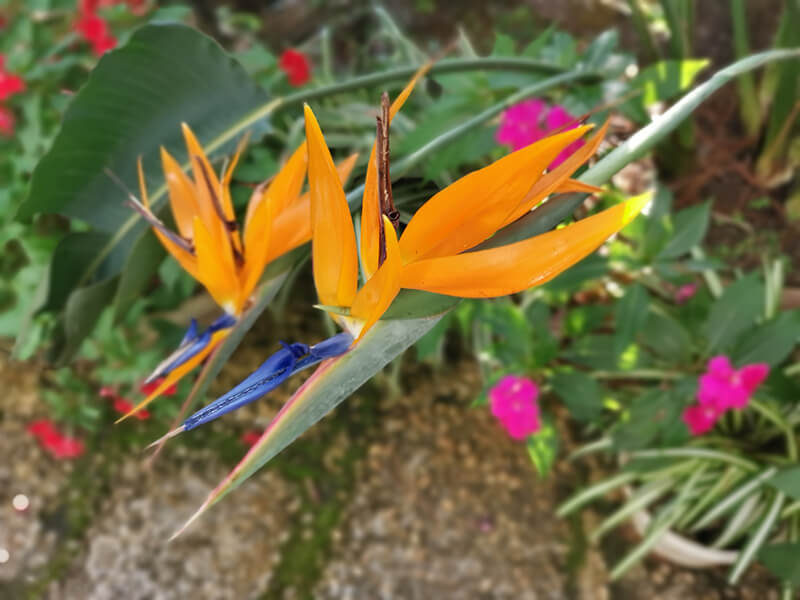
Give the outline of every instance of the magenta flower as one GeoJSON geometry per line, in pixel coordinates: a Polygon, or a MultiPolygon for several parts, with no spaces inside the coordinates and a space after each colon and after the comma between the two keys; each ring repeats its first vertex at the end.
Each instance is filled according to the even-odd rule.
{"type": "Polygon", "coordinates": [[[698,289],[698,285],[694,283],[691,283],[680,286],[676,292],[674,297],[676,304],[683,304],[693,297],[696,293],[698,289]]]}
{"type": "Polygon", "coordinates": [[[726,356],[718,356],[711,359],[708,364],[706,373],[700,377],[697,397],[700,404],[706,406],[714,406],[721,412],[732,408],[739,409],[744,408],[748,403],[755,389],[761,384],[768,374],[769,368],[767,364],[761,363],[746,365],[736,371],[726,356]]]}
{"type": "MultiPolygon", "coordinates": [[[[544,101],[537,99],[523,101],[512,106],[502,113],[500,125],[496,131],[495,140],[501,144],[508,144],[515,151],[549,135],[556,130],[566,130],[571,129],[579,125],[575,118],[560,105],[555,105],[549,109],[544,101]]],[[[575,151],[583,145],[584,140],[577,140],[568,146],[554,159],[549,168],[553,169],[559,165],[575,151]]]]}
{"type": "Polygon", "coordinates": [[[501,422],[511,437],[518,440],[524,439],[529,435],[538,431],[541,426],[539,418],[538,398],[539,390],[535,383],[528,378],[516,376],[504,376],[489,392],[489,396],[492,414],[501,422]]]}
{"type": "Polygon", "coordinates": [[[721,414],[715,407],[696,404],[685,408],[682,417],[689,429],[691,434],[694,436],[702,435],[712,429],[721,414]]]}
{"type": "Polygon", "coordinates": [[[716,356],[709,361],[706,372],[699,379],[699,386],[697,394],[698,404],[686,408],[683,414],[683,418],[693,435],[700,435],[711,429],[722,414],[731,409],[740,410],[747,406],[753,393],[768,375],[769,367],[766,363],[757,363],[744,366],[736,371],[727,356],[716,356]]]}

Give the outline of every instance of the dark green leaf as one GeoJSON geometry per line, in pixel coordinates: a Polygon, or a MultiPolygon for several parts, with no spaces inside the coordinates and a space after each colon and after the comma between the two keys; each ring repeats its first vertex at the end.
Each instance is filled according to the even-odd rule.
{"type": "Polygon", "coordinates": [[[699,245],[705,236],[708,227],[711,203],[706,201],[705,203],[687,208],[677,213],[673,220],[673,236],[664,249],[658,255],[659,259],[675,258],[687,253],[695,246],[699,245]]]}
{"type": "Polygon", "coordinates": [[[572,417],[582,422],[591,422],[599,417],[603,409],[603,396],[602,389],[592,377],[580,371],[562,372],[555,373],[550,381],[552,388],[564,401],[572,417]]]}
{"type": "Polygon", "coordinates": [[[800,339],[800,310],[781,312],[777,317],[765,323],[758,325],[754,330],[744,332],[731,356],[734,362],[741,365],[762,362],[766,363],[773,367],[779,365],[791,352],[795,347],[800,339]]]}
{"type": "Polygon", "coordinates": [[[721,297],[716,300],[712,306],[705,326],[709,352],[725,351],[728,346],[744,331],[752,326],[763,312],[764,302],[764,294],[763,285],[756,274],[752,274],[736,281],[726,288],[721,297]]]}
{"type": "Polygon", "coordinates": [[[44,311],[58,311],[64,308],[70,292],[76,287],[82,276],[83,272],[81,266],[92,259],[104,246],[108,240],[108,235],[97,232],[79,232],[69,234],[60,241],[53,254],[49,271],[49,281],[46,300],[39,310],[44,311]]]}
{"type": "Polygon", "coordinates": [[[800,466],[790,466],[782,469],[766,482],[796,500],[800,500],[800,466]]]}
{"type": "Polygon", "coordinates": [[[619,450],[636,450],[669,443],[673,445],[676,437],[688,438],[688,431],[680,419],[680,414],[685,404],[679,397],[677,393],[669,390],[651,389],[635,399],[627,413],[625,420],[612,431],[612,439],[614,447],[619,450]]]}
{"type": "Polygon", "coordinates": [[[102,311],[111,300],[117,283],[116,278],[111,278],[101,282],[80,288],[69,297],[63,316],[63,345],[54,349],[56,353],[54,361],[58,364],[63,364],[71,359],[75,352],[79,349],[80,345],[93,328],[102,311]]]}
{"type": "Polygon", "coordinates": [[[114,322],[119,323],[136,300],[140,298],[151,280],[157,272],[158,268],[166,253],[163,247],[155,235],[143,235],[137,240],[128,256],[125,267],[122,272],[113,302],[114,322]]]}
{"type": "Polygon", "coordinates": [[[633,284],[628,289],[623,297],[616,303],[615,312],[616,329],[615,334],[615,347],[618,354],[624,351],[633,340],[635,335],[643,326],[647,318],[650,300],[649,295],[645,288],[639,284],[633,284]]]}
{"type": "Polygon", "coordinates": [[[783,542],[765,546],[761,548],[758,554],[759,560],[777,577],[783,582],[788,582],[796,586],[800,585],[800,542],[783,542]]]}
{"type": "Polygon", "coordinates": [[[669,361],[679,363],[688,359],[692,349],[692,341],[689,333],[680,321],[660,312],[651,311],[648,316],[639,338],[642,344],[655,354],[669,361]]]}

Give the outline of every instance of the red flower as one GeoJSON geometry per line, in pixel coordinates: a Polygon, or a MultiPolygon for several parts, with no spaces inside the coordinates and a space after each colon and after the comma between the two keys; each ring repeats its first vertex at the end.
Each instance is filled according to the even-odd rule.
{"type": "Polygon", "coordinates": [[[92,45],[95,55],[100,56],[105,52],[112,49],[116,46],[117,41],[109,31],[107,22],[102,18],[92,12],[83,12],[80,18],[75,24],[74,29],[86,40],[92,45]]]}
{"type": "Polygon", "coordinates": [[[240,441],[246,446],[250,447],[257,443],[261,437],[263,433],[256,431],[250,431],[245,433],[240,437],[240,441]]]}
{"type": "Polygon", "coordinates": [[[279,68],[287,74],[289,83],[293,86],[302,86],[310,80],[311,65],[308,58],[304,53],[291,49],[287,49],[282,54],[279,60],[279,68]]]}
{"type": "MultiPolygon", "coordinates": [[[[131,402],[124,398],[120,397],[115,397],[113,401],[113,407],[116,412],[120,414],[126,415],[133,410],[134,406],[131,402]]],[[[143,409],[134,414],[133,416],[140,420],[145,420],[151,417],[151,413],[148,411],[143,409]]]]}
{"type": "Polygon", "coordinates": [[[55,458],[60,459],[72,459],[81,456],[85,451],[85,446],[83,441],[78,438],[67,435],[60,432],[54,423],[48,420],[37,420],[28,425],[28,432],[36,437],[41,446],[55,458]]]}
{"type": "Polygon", "coordinates": [[[15,117],[13,111],[6,107],[0,106],[0,135],[10,137],[14,135],[15,121],[15,117]]]}
{"type": "Polygon", "coordinates": [[[12,75],[5,70],[5,56],[0,53],[0,101],[5,100],[17,93],[24,91],[26,87],[23,79],[17,76],[12,75]]]}
{"type": "MultiPolygon", "coordinates": [[[[148,396],[163,382],[164,378],[158,378],[148,383],[141,384],[139,390],[143,395],[148,396]]],[[[172,385],[166,388],[162,393],[162,395],[170,396],[177,393],[177,389],[176,384],[172,384],[172,385]]]]}

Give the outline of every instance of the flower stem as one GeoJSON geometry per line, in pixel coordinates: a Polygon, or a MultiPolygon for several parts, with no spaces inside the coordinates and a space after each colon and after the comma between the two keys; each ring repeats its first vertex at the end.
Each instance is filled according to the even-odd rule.
{"type": "MultiPolygon", "coordinates": [[[[568,74],[587,83],[595,83],[602,79],[602,74],[596,71],[566,70],[562,67],[546,62],[526,58],[512,57],[474,57],[442,60],[434,64],[430,70],[430,74],[439,74],[456,72],[493,70],[530,72],[542,74],[568,74]]],[[[409,78],[418,70],[420,66],[409,66],[372,73],[351,78],[342,82],[301,91],[285,96],[275,110],[358,89],[378,86],[391,82],[403,82],[409,78]]]]}
{"type": "Polygon", "coordinates": [[[748,405],[765,418],[775,424],[779,429],[783,431],[786,437],[787,445],[787,452],[789,459],[793,462],[797,462],[798,456],[797,440],[792,427],[783,419],[781,415],[773,410],[769,407],[753,398],[748,405]]]}
{"type": "Polygon", "coordinates": [[[628,371],[595,371],[591,374],[594,378],[603,380],[612,379],[638,379],[642,380],[659,379],[678,379],[684,376],[684,373],[673,371],[664,371],[656,369],[639,369],[628,371]]]}

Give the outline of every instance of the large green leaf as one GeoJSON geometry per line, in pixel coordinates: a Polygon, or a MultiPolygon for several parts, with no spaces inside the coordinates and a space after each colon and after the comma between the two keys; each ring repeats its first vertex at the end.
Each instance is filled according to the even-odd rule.
{"type": "MultiPolygon", "coordinates": [[[[221,484],[215,489],[189,522],[193,520],[239,485],[290,443],[346,398],[390,361],[412,344],[436,324],[441,315],[415,319],[393,319],[380,321],[351,352],[338,358],[326,361],[286,404],[271,423],[259,441],[221,484]]],[[[648,125],[586,172],[581,180],[596,185],[602,184],[624,165],[644,154],[679,125],[703,100],[733,77],[758,67],[771,60],[787,59],[800,56],[800,51],[774,51],[757,55],[736,63],[714,75],[711,79],[688,94],[664,114],[659,120],[648,125]]],[[[573,209],[580,204],[580,196],[569,202],[573,209]]],[[[539,226],[533,219],[529,224],[533,229],[539,226]]]]}
{"type": "Polygon", "coordinates": [[[705,324],[709,352],[723,351],[743,332],[753,326],[758,317],[763,314],[764,298],[764,287],[756,274],[751,274],[736,281],[726,288],[721,297],[716,300],[712,306],[705,324]]]}
{"type": "Polygon", "coordinates": [[[684,209],[676,214],[673,220],[673,236],[656,258],[662,259],[675,258],[687,253],[694,247],[701,243],[707,231],[710,217],[710,201],[684,209]]]}
{"type": "MultiPolygon", "coordinates": [[[[68,296],[82,287],[120,274],[127,256],[146,228],[141,218],[125,204],[125,195],[104,171],[109,168],[131,188],[136,189],[136,161],[141,155],[154,204],[162,204],[165,192],[158,148],[163,145],[182,162],[187,160],[179,124],[188,122],[207,151],[228,151],[246,129],[258,137],[269,129],[264,108],[269,106],[269,97],[214,40],[184,25],[147,25],[136,32],[125,46],[104,56],[66,112],[61,129],[51,149],[34,170],[29,196],[20,208],[18,216],[25,219],[37,213],[56,213],[82,220],[94,227],[94,233],[76,234],[92,238],[90,244],[70,256],[67,272],[60,268],[51,268],[51,283],[46,308],[57,310],[66,305],[68,296]]],[[[54,262],[65,262],[58,252],[54,256],[54,262]]],[[[91,326],[72,333],[88,333],[91,326]]],[[[73,339],[69,346],[76,346],[80,340],[73,339]]],[[[121,302],[129,295],[124,291],[121,302]]]]}
{"type": "Polygon", "coordinates": [[[776,367],[789,355],[800,340],[800,310],[784,311],[773,319],[741,335],[736,347],[732,355],[733,360],[738,364],[747,364],[759,362],[767,363],[772,367],[776,367]]]}
{"type": "Polygon", "coordinates": [[[782,542],[763,546],[758,553],[758,557],[770,571],[784,582],[788,582],[796,586],[800,586],[800,542],[782,542]]]}

